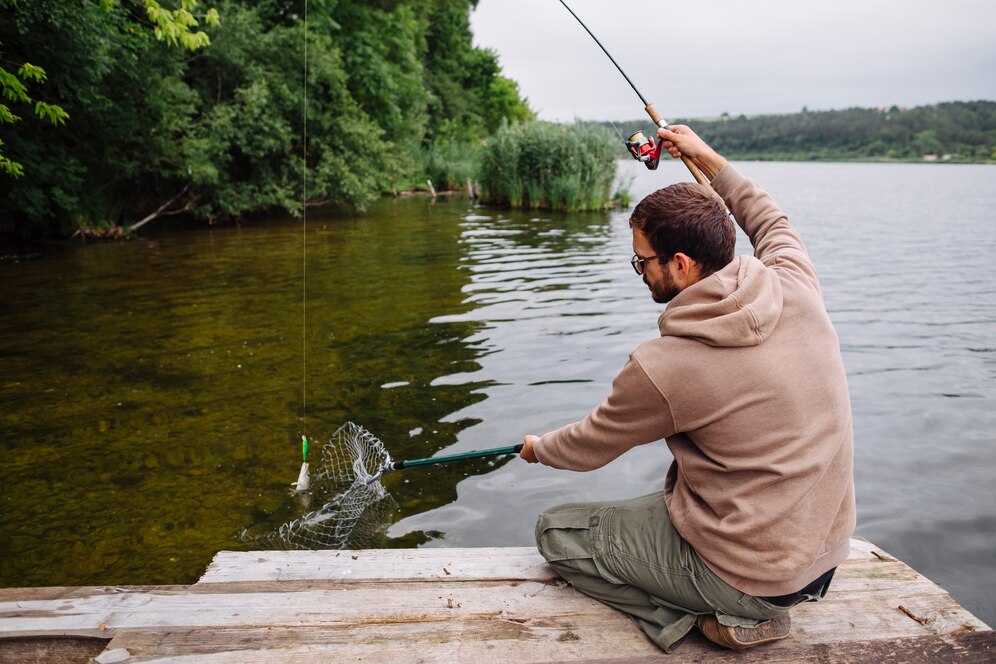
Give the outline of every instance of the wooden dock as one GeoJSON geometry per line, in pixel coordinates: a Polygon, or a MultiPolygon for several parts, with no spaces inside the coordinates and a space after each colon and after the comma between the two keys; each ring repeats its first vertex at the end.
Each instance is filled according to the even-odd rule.
{"type": "Polygon", "coordinates": [[[564,662],[904,662],[996,662],[996,638],[991,628],[961,607],[940,587],[866,541],[853,539],[850,558],[840,568],[824,601],[795,607],[790,638],[736,653],[706,642],[695,630],[673,655],[664,655],[623,615],[583,595],[559,580],[534,548],[220,552],[197,584],[181,586],[150,586],[0,589],[0,662],[156,662],[169,661],[227,663],[282,662],[564,662]]]}

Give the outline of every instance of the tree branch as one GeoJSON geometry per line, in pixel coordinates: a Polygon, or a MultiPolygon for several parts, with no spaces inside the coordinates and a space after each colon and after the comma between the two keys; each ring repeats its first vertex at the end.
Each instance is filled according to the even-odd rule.
{"type": "Polygon", "coordinates": [[[182,190],[164,203],[156,210],[144,218],[129,227],[127,231],[131,233],[160,216],[164,216],[168,214],[176,214],[187,210],[197,197],[190,198],[182,208],[168,213],[163,212],[184,195],[190,187],[190,182],[182,188],[182,190]]]}

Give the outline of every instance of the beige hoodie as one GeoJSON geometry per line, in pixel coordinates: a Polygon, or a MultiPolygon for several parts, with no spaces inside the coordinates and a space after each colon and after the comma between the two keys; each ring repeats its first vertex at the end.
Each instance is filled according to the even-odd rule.
{"type": "Polygon", "coordinates": [[[539,461],[550,466],[581,471],[599,468],[633,447],[665,438],[674,458],[665,480],[665,498],[674,526],[712,570],[733,587],[754,596],[777,596],[797,591],[847,558],[855,517],[852,471],[853,443],[850,402],[837,338],[822,301],[816,274],[804,246],[775,202],[755,183],[728,166],[713,179],[713,187],[723,197],[755,247],[755,257],[738,256],[728,266],[680,292],[659,318],[661,337],[639,345],[614,381],[611,394],[581,421],[542,436],[534,448],[539,461]]]}

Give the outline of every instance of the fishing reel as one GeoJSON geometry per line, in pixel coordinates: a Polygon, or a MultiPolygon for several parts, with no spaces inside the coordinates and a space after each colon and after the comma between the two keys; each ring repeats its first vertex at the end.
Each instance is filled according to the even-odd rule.
{"type": "Polygon", "coordinates": [[[655,170],[658,166],[662,149],[662,143],[655,142],[654,138],[645,136],[642,131],[636,131],[625,142],[627,148],[634,158],[644,163],[649,170],[655,170]]]}

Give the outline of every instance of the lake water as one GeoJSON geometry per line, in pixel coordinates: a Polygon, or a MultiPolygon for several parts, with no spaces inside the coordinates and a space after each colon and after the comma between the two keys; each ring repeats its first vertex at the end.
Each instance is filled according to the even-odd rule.
{"type": "MultiPolygon", "coordinates": [[[[171,230],[165,221],[136,241],[74,246],[6,256],[0,263],[0,446],[0,586],[183,583],[197,579],[217,550],[247,548],[237,535],[247,526],[275,525],[304,511],[288,490],[300,466],[300,433],[320,442],[349,419],[380,437],[396,460],[507,445],[578,419],[602,399],[632,348],[656,334],[657,306],[632,270],[628,211],[577,214],[525,213],[474,207],[458,198],[384,200],[363,219],[310,213],[306,233],[300,221],[278,219],[229,228],[171,230]]],[[[963,165],[742,163],[739,168],[769,189],[801,232],[820,273],[828,310],[840,336],[854,410],[859,534],[923,572],[984,621],[996,624],[996,320],[996,167],[963,165]]],[[[562,501],[631,497],[660,489],[670,456],[663,442],[635,449],[601,470],[583,474],[558,471],[508,458],[412,469],[384,476],[398,507],[367,546],[529,546],[536,514],[562,501]]],[[[688,176],[677,162],[650,173],[633,161],[619,166],[635,198],[688,176]]]]}

